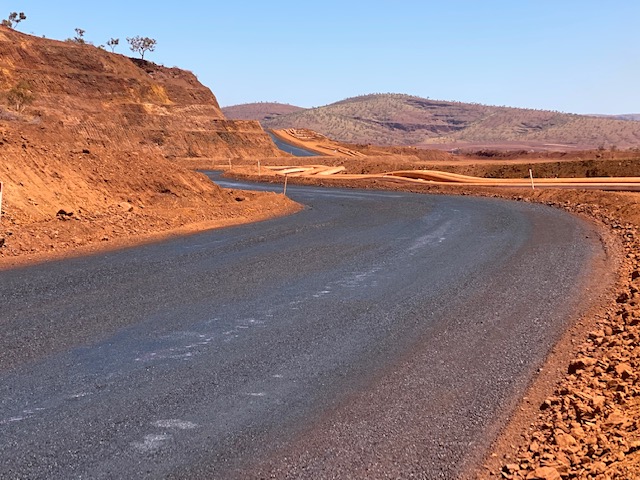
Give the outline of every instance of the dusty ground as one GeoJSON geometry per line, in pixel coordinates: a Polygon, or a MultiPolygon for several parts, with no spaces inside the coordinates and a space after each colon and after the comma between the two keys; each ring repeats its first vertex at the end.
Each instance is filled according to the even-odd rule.
{"type": "Polygon", "coordinates": [[[175,232],[222,226],[257,220],[294,211],[299,207],[281,195],[263,193],[226,191],[213,184],[203,175],[182,167],[154,152],[144,151],[121,151],[97,145],[89,148],[75,148],[67,131],[57,131],[58,144],[51,141],[51,132],[25,122],[4,122],[0,121],[0,149],[3,160],[0,164],[0,181],[4,182],[2,212],[0,219],[0,265],[4,267],[37,259],[53,258],[97,247],[110,248],[161,237],[175,232]],[[16,132],[16,125],[21,127],[21,133],[16,132]]]}

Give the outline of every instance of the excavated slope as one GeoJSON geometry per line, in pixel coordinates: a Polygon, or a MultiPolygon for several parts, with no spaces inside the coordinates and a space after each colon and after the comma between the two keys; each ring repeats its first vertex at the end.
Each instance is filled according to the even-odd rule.
{"type": "MultiPolygon", "coordinates": [[[[186,207],[191,212],[215,211],[222,213],[233,200],[202,175],[181,167],[175,157],[196,156],[218,157],[277,156],[279,151],[256,121],[240,122],[226,120],[212,92],[197,81],[193,74],[176,68],[166,68],[102,50],[93,46],[43,39],[0,27],[0,181],[4,182],[3,217],[1,227],[15,231],[17,226],[54,219],[59,209],[83,213],[86,218],[141,208],[146,212],[156,207],[166,212],[186,207]],[[25,92],[30,101],[17,105],[10,94],[17,89],[25,92]]],[[[185,211],[185,221],[200,219],[197,215],[185,211]]]]}
{"type": "Polygon", "coordinates": [[[0,90],[8,90],[22,82],[28,85],[34,96],[33,108],[38,120],[52,126],[62,127],[74,136],[73,141],[77,146],[98,145],[129,149],[144,147],[156,150],[168,157],[176,156],[241,157],[253,155],[278,155],[278,151],[256,121],[239,122],[226,120],[214,96],[209,89],[200,84],[193,73],[174,68],[169,68],[107,52],[92,46],[42,39],[3,28],[0,32],[0,90]]]}

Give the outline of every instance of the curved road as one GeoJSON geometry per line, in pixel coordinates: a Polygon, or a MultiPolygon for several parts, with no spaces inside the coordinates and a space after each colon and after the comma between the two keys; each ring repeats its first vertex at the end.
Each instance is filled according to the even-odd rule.
{"type": "Polygon", "coordinates": [[[603,253],[590,226],[567,214],[544,206],[498,200],[289,186],[288,194],[309,207],[293,216],[256,224],[208,232],[127,250],[0,272],[0,478],[255,478],[272,475],[278,478],[375,478],[384,477],[453,478],[478,459],[501,423],[498,417],[522,391],[576,307],[565,299],[577,295],[591,259],[603,253]]]}
{"type": "Polygon", "coordinates": [[[294,156],[299,157],[316,157],[320,155],[319,153],[299,147],[285,141],[277,136],[271,131],[267,129],[267,133],[271,138],[277,148],[294,156]]]}

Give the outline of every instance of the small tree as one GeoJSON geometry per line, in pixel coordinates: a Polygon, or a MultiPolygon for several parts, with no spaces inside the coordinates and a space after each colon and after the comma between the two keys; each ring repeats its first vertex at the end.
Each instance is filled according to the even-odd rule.
{"type": "Polygon", "coordinates": [[[157,42],[156,40],[148,37],[143,37],[137,36],[132,38],[127,38],[127,41],[130,45],[131,50],[140,54],[142,59],[144,60],[144,56],[146,51],[154,52],[157,42]]]}
{"type": "Polygon", "coordinates": [[[28,83],[24,82],[20,82],[11,89],[7,94],[7,99],[12,108],[21,113],[28,104],[32,103],[34,96],[32,92],[28,83]]]}
{"type": "Polygon", "coordinates": [[[115,52],[115,48],[119,45],[119,38],[112,38],[105,44],[111,48],[113,54],[115,52]]]}
{"type": "Polygon", "coordinates": [[[3,19],[2,21],[2,25],[13,29],[19,23],[27,18],[24,12],[11,12],[8,17],[7,19],[3,19]]]}
{"type": "Polygon", "coordinates": [[[74,42],[80,44],[85,44],[86,42],[84,39],[85,30],[84,30],[80,28],[75,28],[76,35],[73,39],[74,42]]]}

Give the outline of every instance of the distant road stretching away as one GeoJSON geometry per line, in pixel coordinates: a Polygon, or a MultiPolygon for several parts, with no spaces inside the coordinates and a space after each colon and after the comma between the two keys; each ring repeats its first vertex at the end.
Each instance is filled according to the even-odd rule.
{"type": "Polygon", "coordinates": [[[480,457],[501,424],[505,408],[521,393],[574,311],[591,259],[604,254],[591,227],[577,218],[545,206],[488,199],[289,186],[288,195],[308,207],[296,215],[256,224],[205,232],[146,246],[0,272],[0,477],[37,479],[110,478],[255,478],[272,474],[277,478],[367,478],[392,477],[453,478],[480,457]]]}
{"type": "Polygon", "coordinates": [[[277,147],[281,150],[297,157],[316,157],[321,154],[294,145],[283,140],[275,135],[271,131],[267,130],[267,132],[277,147]]]}

